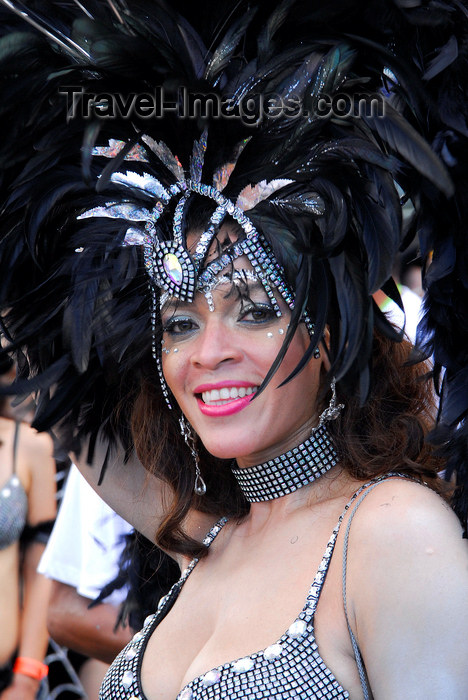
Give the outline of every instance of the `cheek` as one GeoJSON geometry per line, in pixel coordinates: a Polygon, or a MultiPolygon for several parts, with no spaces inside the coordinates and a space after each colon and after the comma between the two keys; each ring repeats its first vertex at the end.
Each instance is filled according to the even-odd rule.
{"type": "Polygon", "coordinates": [[[185,385],[186,371],[186,363],[184,360],[183,353],[178,352],[174,354],[173,349],[167,356],[163,352],[162,363],[162,367],[163,373],[166,383],[178,402],[182,398],[185,385]]]}
{"type": "MultiPolygon", "coordinates": [[[[279,371],[286,376],[291,372],[292,372],[302,359],[306,351],[309,346],[310,340],[307,330],[300,324],[289,346],[279,371]]],[[[318,360],[311,359],[307,366],[316,364],[318,360]]],[[[305,369],[301,374],[304,374],[305,369]]]]}
{"type": "MultiPolygon", "coordinates": [[[[309,404],[314,402],[319,389],[321,373],[323,350],[321,357],[318,359],[311,357],[305,366],[294,379],[285,386],[290,391],[292,395],[297,394],[303,397],[304,401],[309,404]]],[[[295,369],[302,359],[309,345],[310,340],[306,329],[300,326],[280,366],[277,374],[278,384],[285,380],[295,369]]]]}

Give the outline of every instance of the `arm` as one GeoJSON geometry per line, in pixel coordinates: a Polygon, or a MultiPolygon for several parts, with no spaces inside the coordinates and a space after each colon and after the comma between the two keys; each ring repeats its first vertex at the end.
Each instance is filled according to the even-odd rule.
{"type": "MultiPolygon", "coordinates": [[[[17,656],[29,658],[42,662],[46,654],[48,643],[48,634],[46,624],[46,614],[50,591],[50,581],[36,572],[37,566],[45,545],[33,542],[28,545],[25,555],[23,567],[23,581],[24,591],[20,635],[20,641],[17,656]]],[[[21,673],[14,673],[11,685],[0,696],[2,700],[34,700],[41,682],[21,673]]]]}
{"type": "Polygon", "coordinates": [[[88,446],[84,444],[79,457],[72,454],[72,460],[85,478],[96,492],[112,509],[149,539],[154,542],[156,531],[164,516],[164,502],[170,498],[170,492],[163,482],[149,473],[134,454],[130,458],[125,464],[124,459],[124,450],[118,446],[113,448],[106,469],[102,483],[98,485],[101,469],[105,459],[107,447],[103,442],[97,441],[92,465],[87,462],[88,446]]]}
{"type": "MultiPolygon", "coordinates": [[[[48,634],[46,624],[46,614],[50,591],[50,582],[36,570],[45,545],[33,541],[26,545],[21,574],[22,574],[23,594],[18,657],[24,657],[43,662],[48,647],[48,634]]],[[[21,425],[20,444],[18,458],[26,468],[28,504],[28,524],[33,525],[53,519],[56,511],[55,498],[55,463],[52,456],[53,447],[50,438],[46,435],[38,435],[27,426],[21,425]]],[[[41,682],[22,673],[14,673],[11,686],[1,695],[2,700],[33,700],[41,682]]]]}
{"type": "Polygon", "coordinates": [[[108,603],[102,603],[89,609],[90,600],[78,594],[74,587],[52,580],[52,594],[47,617],[47,623],[50,635],[59,644],[83,654],[100,660],[106,663],[111,663],[119,652],[130,640],[134,632],[127,627],[114,630],[119,609],[115,605],[108,603]]]}
{"type": "Polygon", "coordinates": [[[348,586],[350,621],[363,655],[375,700],[439,700],[445,698],[464,700],[468,694],[468,542],[462,539],[460,526],[454,515],[437,495],[417,484],[393,481],[376,488],[361,507],[351,529],[348,586]]]}
{"type": "MultiPolygon", "coordinates": [[[[125,464],[123,449],[118,446],[112,450],[102,483],[98,485],[99,478],[106,454],[106,445],[101,441],[97,441],[93,462],[90,466],[87,461],[87,445],[83,445],[80,456],[72,455],[72,460],[91,486],[110,507],[152,542],[155,542],[155,536],[159,526],[164,518],[171,500],[171,489],[162,481],[146,470],[134,453],[125,464]]],[[[201,541],[215,521],[214,516],[191,509],[185,523],[187,533],[201,541]]],[[[183,567],[188,563],[183,557],[175,556],[176,561],[183,567]]]]}

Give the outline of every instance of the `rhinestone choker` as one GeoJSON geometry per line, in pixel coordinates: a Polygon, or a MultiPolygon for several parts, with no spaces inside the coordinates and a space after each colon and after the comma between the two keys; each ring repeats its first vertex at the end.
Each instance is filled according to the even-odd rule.
{"type": "Polygon", "coordinates": [[[262,464],[250,467],[231,469],[245,497],[250,503],[271,500],[288,494],[312,482],[324,474],[337,464],[338,458],[327,432],[326,426],[322,424],[315,429],[307,440],[291,450],[262,464]]]}

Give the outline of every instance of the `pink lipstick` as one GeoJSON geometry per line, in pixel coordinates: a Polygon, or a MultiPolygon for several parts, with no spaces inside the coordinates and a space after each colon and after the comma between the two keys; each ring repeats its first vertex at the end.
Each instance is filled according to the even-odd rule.
{"type": "Polygon", "coordinates": [[[210,416],[228,416],[236,413],[242,410],[249,404],[255,393],[258,385],[248,382],[240,380],[223,380],[225,381],[214,383],[207,383],[196,387],[194,391],[200,411],[205,415],[210,416]]]}
{"type": "Polygon", "coordinates": [[[250,402],[255,394],[252,394],[248,396],[238,398],[221,405],[209,405],[204,403],[203,400],[197,397],[197,401],[200,411],[205,415],[215,417],[228,416],[239,412],[245,408],[250,402]]]}

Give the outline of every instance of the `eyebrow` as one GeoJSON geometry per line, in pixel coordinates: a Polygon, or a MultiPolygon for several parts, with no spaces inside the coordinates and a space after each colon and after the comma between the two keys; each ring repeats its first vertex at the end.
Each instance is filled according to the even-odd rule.
{"type": "Polygon", "coordinates": [[[173,306],[175,311],[175,309],[179,309],[180,307],[185,308],[183,307],[189,308],[192,306],[192,302],[182,301],[176,297],[171,297],[165,301],[163,307],[161,307],[160,312],[163,313],[168,310],[170,310],[173,306]]]}
{"type": "MultiPolygon", "coordinates": [[[[161,313],[179,310],[183,311],[188,310],[193,306],[193,302],[180,300],[178,297],[173,296],[168,298],[161,309],[161,313]]],[[[266,294],[266,292],[261,281],[258,279],[254,281],[246,278],[243,281],[249,293],[259,291],[266,294]]],[[[243,268],[236,271],[239,272],[244,272],[243,268]]],[[[203,294],[203,291],[197,290],[198,293],[203,294]]],[[[230,280],[228,278],[225,283],[228,284],[230,280]]],[[[254,303],[257,303],[253,300],[254,303]]]]}

